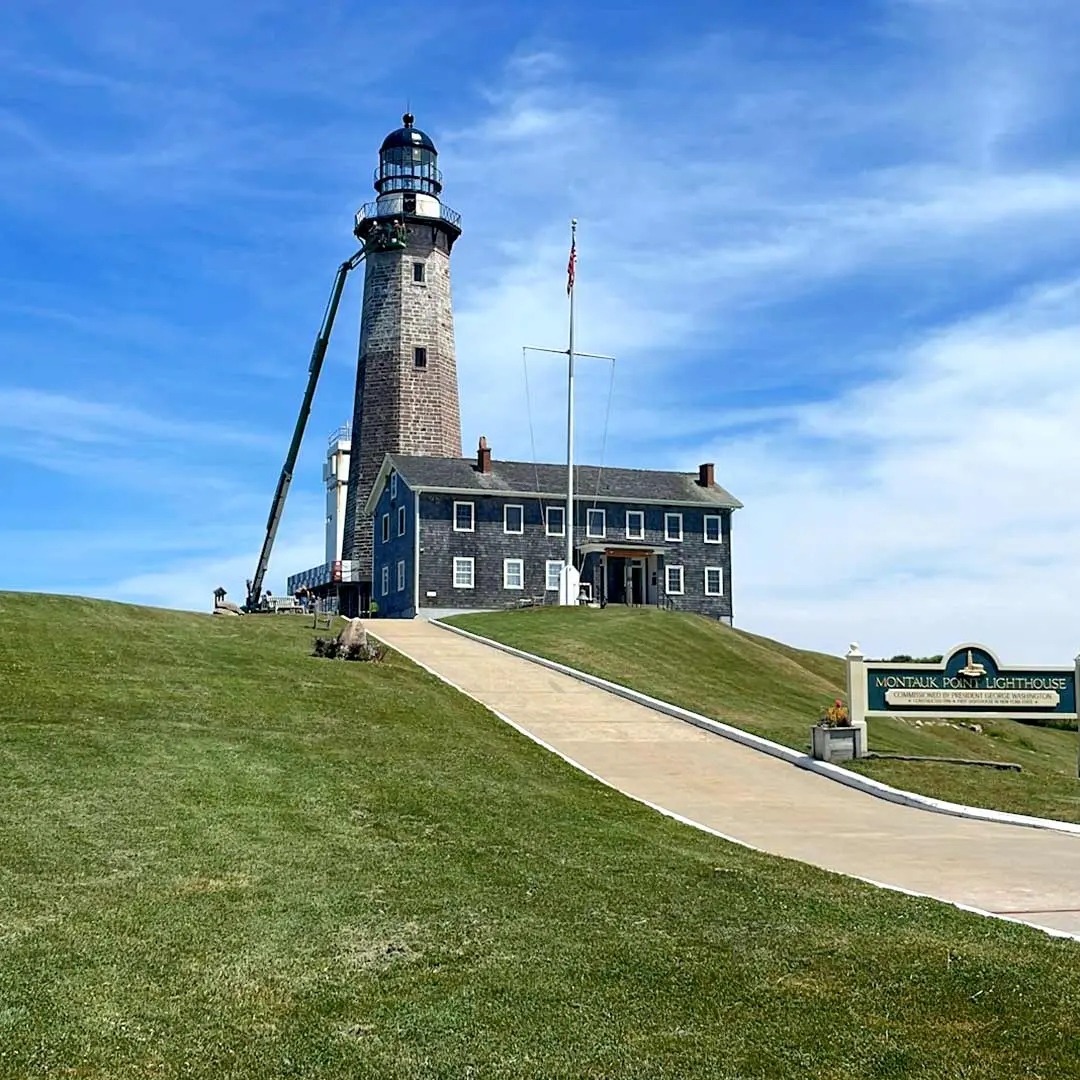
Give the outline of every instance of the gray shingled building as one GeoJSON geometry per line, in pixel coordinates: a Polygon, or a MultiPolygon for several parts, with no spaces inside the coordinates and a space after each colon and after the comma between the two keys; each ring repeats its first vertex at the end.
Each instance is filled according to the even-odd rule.
{"type": "MultiPolygon", "coordinates": [[[[372,599],[380,616],[413,617],[425,609],[496,609],[556,602],[566,551],[566,466],[494,460],[482,439],[475,458],[385,455],[366,506],[373,523],[372,599]]],[[[701,613],[732,623],[731,514],[743,504],[715,482],[713,464],[702,464],[697,473],[578,466],[575,470],[574,562],[581,575],[582,602],[654,605],[701,613]]]]}

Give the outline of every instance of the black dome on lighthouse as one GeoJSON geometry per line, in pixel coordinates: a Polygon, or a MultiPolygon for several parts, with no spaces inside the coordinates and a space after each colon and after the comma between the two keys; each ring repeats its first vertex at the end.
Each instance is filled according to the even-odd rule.
{"type": "Polygon", "coordinates": [[[380,152],[395,148],[416,148],[436,152],[434,144],[427,134],[413,126],[415,117],[410,113],[406,113],[403,117],[404,126],[387,135],[380,148],[380,152]]]}
{"type": "Polygon", "coordinates": [[[414,116],[407,112],[403,117],[404,126],[388,134],[381,145],[379,156],[379,166],[375,173],[374,186],[381,196],[397,192],[414,192],[438,196],[441,190],[441,174],[437,166],[437,152],[431,139],[423,132],[413,126],[414,116]]]}

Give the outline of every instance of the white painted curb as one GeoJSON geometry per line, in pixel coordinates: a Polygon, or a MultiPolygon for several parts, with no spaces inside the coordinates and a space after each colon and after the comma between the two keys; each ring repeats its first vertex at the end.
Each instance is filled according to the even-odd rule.
{"type": "Polygon", "coordinates": [[[832,764],[816,760],[812,756],[606,680],[433,619],[431,624],[568,676],[731,740],[863,792],[890,802],[942,814],[996,823],[1036,828],[1080,836],[1080,824],[1071,823],[962,805],[898,789],[832,764]]]}
{"type": "MultiPolygon", "coordinates": [[[[546,742],[502,713],[492,708],[454,682],[401,648],[383,640],[368,624],[368,632],[420,668],[454,690],[475,701],[499,719],[533,742],[606,787],[673,820],[749,850],[775,858],[787,858],[751,844],[644,799],[618,787],[546,742]]],[[[1080,934],[1041,926],[1010,915],[1005,915],[849,873],[839,875],[880,888],[915,898],[933,900],[965,912],[1034,929],[1054,938],[1080,941],[1080,934]]],[[[573,672],[554,663],[537,658],[453,627],[430,620],[437,625],[478,641],[486,643],[567,673],[573,672]]],[[[744,732],[739,732],[743,737],[757,739],[744,732]]],[[[645,701],[652,701],[644,695],[635,695],[645,701]]],[[[840,873],[819,867],[824,873],[840,873]]],[[[578,673],[587,681],[595,678],[578,673]]],[[[790,748],[779,747],[791,754],[790,748]]],[[[605,681],[597,679],[597,685],[605,681]]]]}

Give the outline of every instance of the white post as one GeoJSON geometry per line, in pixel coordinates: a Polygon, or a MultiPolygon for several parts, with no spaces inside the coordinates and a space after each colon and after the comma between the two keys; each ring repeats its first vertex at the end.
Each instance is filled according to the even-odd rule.
{"type": "Polygon", "coordinates": [[[866,677],[865,658],[857,643],[852,643],[846,656],[847,688],[849,719],[850,724],[857,729],[855,736],[855,757],[865,757],[867,752],[866,689],[866,677]]]}
{"type": "MultiPolygon", "coordinates": [[[[1074,662],[1074,708],[1077,713],[1078,732],[1080,732],[1080,654],[1078,654],[1074,662]]],[[[1080,753],[1078,753],[1078,765],[1077,774],[1080,778],[1080,753]]]]}
{"type": "MultiPolygon", "coordinates": [[[[569,301],[568,380],[568,418],[567,437],[568,489],[566,519],[566,538],[565,575],[567,594],[571,587],[575,576],[572,572],[574,567],[573,555],[574,545],[574,490],[573,453],[574,394],[573,390],[574,372],[574,282],[573,277],[568,281],[569,301]]],[[[572,233],[571,264],[576,277],[576,219],[571,220],[572,233]]],[[[576,604],[578,598],[567,595],[564,602],[576,604]]]]}

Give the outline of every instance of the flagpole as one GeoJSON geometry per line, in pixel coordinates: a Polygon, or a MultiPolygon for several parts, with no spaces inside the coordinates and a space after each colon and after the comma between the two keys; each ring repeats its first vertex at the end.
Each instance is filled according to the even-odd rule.
{"type": "MultiPolygon", "coordinates": [[[[566,522],[566,547],[565,580],[568,595],[571,581],[571,572],[574,566],[573,556],[574,546],[574,482],[573,459],[574,411],[574,331],[574,280],[576,268],[576,235],[577,219],[571,219],[572,239],[568,281],[569,303],[568,380],[568,394],[567,459],[568,475],[567,482],[568,488],[566,522]]],[[[566,604],[576,603],[577,597],[567,595],[565,599],[566,604]]]]}

